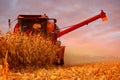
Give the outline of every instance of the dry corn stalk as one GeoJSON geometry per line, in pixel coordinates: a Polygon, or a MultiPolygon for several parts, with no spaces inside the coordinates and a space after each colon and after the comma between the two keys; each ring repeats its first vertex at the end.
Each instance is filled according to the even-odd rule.
{"type": "Polygon", "coordinates": [[[9,78],[8,77],[9,71],[7,59],[8,57],[8,51],[6,51],[4,62],[4,68],[3,66],[4,70],[4,74],[3,74],[5,79],[9,78]]]}
{"type": "Polygon", "coordinates": [[[29,35],[30,36],[22,35],[14,35],[9,33],[3,36],[5,40],[1,45],[0,43],[0,54],[3,54],[4,55],[7,50],[8,52],[8,56],[7,61],[9,65],[9,68],[12,69],[16,68],[17,69],[31,67],[42,67],[46,66],[53,65],[54,62],[56,57],[57,52],[60,50],[58,46],[57,48],[57,45],[53,45],[50,39],[51,38],[46,38],[46,39],[42,37],[40,36],[42,35],[35,35],[37,36],[29,35]],[[5,49],[1,49],[2,47],[5,49]]]}

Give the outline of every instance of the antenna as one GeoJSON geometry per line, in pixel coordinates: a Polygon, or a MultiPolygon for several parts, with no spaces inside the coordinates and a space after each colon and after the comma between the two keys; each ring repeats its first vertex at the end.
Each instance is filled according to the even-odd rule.
{"type": "Polygon", "coordinates": [[[9,31],[10,33],[11,25],[11,21],[12,20],[8,19],[8,23],[9,31]]]}
{"type": "Polygon", "coordinates": [[[8,23],[9,33],[11,30],[11,24],[17,20],[18,19],[16,19],[12,21],[10,20],[12,19],[8,19],[8,23]]]}

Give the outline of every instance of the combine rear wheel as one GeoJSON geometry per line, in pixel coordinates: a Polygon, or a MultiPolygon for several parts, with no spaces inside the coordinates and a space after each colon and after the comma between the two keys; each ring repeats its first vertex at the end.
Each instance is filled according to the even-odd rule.
{"type": "Polygon", "coordinates": [[[57,64],[60,65],[64,65],[64,56],[65,46],[61,46],[61,49],[59,53],[58,51],[57,58],[58,56],[57,60],[57,64]]]}

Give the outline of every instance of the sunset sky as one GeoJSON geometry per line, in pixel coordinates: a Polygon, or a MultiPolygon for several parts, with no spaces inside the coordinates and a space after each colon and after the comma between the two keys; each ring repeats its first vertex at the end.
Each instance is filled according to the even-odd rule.
{"type": "MultiPolygon", "coordinates": [[[[15,19],[16,19],[19,14],[42,14],[46,13],[49,17],[56,18],[57,20],[57,24],[60,28],[72,25],[80,22],[84,20],[92,17],[100,13],[101,10],[104,10],[104,13],[105,11],[108,18],[108,21],[104,22],[103,23],[101,19],[99,19],[89,24],[84,26],[65,35],[60,38],[61,42],[62,40],[62,45],[64,45],[66,46],[66,50],[65,57],[70,58],[68,59],[66,59],[66,63],[71,57],[71,59],[76,60],[72,57],[76,58],[86,57],[87,55],[87,58],[92,57],[110,57],[112,56],[120,58],[120,0],[0,0],[0,29],[5,33],[8,29],[8,19],[14,20],[15,19]]],[[[17,22],[14,22],[12,26],[13,29],[14,25],[17,22]]]]}

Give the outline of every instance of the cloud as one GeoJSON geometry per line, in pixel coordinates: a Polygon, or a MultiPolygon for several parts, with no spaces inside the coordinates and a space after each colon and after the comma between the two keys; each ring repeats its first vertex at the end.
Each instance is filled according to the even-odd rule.
{"type": "Polygon", "coordinates": [[[10,2],[6,0],[1,0],[0,3],[0,9],[1,15],[0,16],[1,16],[5,13],[6,13],[7,10],[9,10],[10,4],[10,2]],[[5,6],[6,5],[8,6],[5,6]]]}

